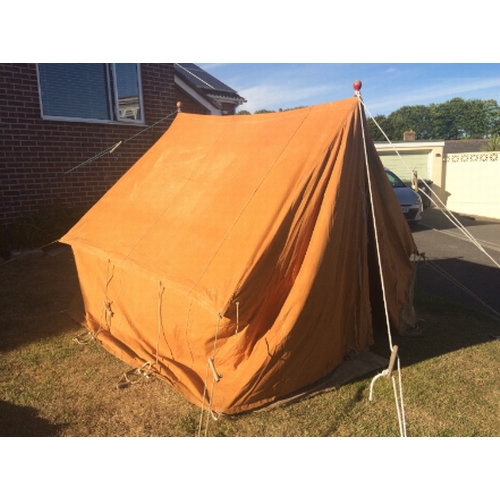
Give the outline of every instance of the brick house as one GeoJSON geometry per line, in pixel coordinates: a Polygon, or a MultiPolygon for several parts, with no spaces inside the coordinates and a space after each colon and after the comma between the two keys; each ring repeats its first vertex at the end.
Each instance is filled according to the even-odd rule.
{"type": "Polygon", "coordinates": [[[177,102],[182,100],[182,111],[207,114],[234,114],[236,107],[244,101],[237,93],[194,65],[168,63],[134,64],[0,64],[0,229],[5,228],[22,214],[65,206],[89,208],[144,154],[165,131],[172,122],[177,112],[177,102]]]}

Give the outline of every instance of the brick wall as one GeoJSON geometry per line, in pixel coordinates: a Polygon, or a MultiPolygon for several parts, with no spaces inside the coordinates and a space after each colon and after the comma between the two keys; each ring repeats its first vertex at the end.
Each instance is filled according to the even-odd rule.
{"type": "Polygon", "coordinates": [[[22,213],[34,212],[55,206],[90,207],[147,151],[169,126],[175,115],[118,148],[115,152],[64,175],[71,169],[120,141],[124,141],[176,110],[176,96],[173,64],[141,64],[143,97],[146,125],[89,123],[42,120],[41,115],[36,64],[0,64],[0,228],[5,227],[12,222],[22,213]]]}
{"type": "Polygon", "coordinates": [[[178,102],[179,100],[182,104],[182,112],[186,113],[201,114],[205,115],[210,114],[210,111],[202,105],[187,93],[179,87],[176,86],[176,97],[178,102]]]}
{"type": "MultiPolygon", "coordinates": [[[[180,101],[182,104],[182,112],[189,113],[197,114],[210,115],[211,114],[210,110],[206,108],[187,93],[182,89],[176,85],[176,93],[177,101],[180,101]]],[[[230,103],[222,103],[222,115],[236,115],[235,105],[230,103]]]]}

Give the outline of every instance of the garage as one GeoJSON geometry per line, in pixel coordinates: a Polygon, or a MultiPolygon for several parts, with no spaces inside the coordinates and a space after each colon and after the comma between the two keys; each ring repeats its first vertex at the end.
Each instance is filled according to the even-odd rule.
{"type": "MultiPolygon", "coordinates": [[[[375,146],[384,167],[392,171],[405,183],[411,183],[412,179],[412,172],[416,170],[419,180],[419,188],[430,195],[430,190],[424,185],[422,181],[434,185],[432,189],[441,186],[442,162],[444,145],[444,141],[405,141],[397,143],[376,142],[375,146]]],[[[430,206],[430,199],[426,196],[422,196],[425,208],[430,206]]]]}
{"type": "Polygon", "coordinates": [[[379,155],[384,167],[392,171],[405,183],[412,181],[412,172],[416,169],[419,179],[430,180],[432,175],[430,157],[431,151],[423,151],[421,152],[402,152],[399,157],[396,152],[379,152],[379,155]]]}

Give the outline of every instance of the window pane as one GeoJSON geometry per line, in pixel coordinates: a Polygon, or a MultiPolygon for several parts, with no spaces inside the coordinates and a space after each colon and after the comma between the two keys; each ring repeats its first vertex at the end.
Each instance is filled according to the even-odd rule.
{"type": "Polygon", "coordinates": [[[139,78],[137,64],[127,64],[119,63],[115,65],[116,90],[117,94],[119,119],[122,119],[142,121],[142,115],[139,84],[139,78]]]}
{"type": "Polygon", "coordinates": [[[109,102],[108,81],[105,64],[39,64],[40,83],[44,116],[106,120],[111,119],[109,102]]]}

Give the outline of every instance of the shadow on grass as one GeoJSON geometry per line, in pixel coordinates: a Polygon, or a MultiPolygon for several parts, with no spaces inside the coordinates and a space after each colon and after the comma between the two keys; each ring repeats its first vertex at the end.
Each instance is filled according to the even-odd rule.
{"type": "Polygon", "coordinates": [[[65,310],[79,290],[76,267],[70,247],[61,245],[56,252],[38,250],[18,258],[0,264],[0,302],[2,310],[0,316],[0,351],[9,351],[26,344],[78,328],[77,324],[66,315],[65,310]]]}
{"type": "Polygon", "coordinates": [[[449,258],[427,261],[420,261],[417,265],[417,288],[420,292],[439,297],[460,305],[479,311],[500,320],[500,268],[478,264],[459,258],[449,258]]]}
{"type": "MultiPolygon", "coordinates": [[[[403,367],[408,366],[474,346],[494,341],[490,334],[500,335],[500,321],[485,315],[478,311],[433,295],[422,293],[417,293],[415,303],[422,336],[412,337],[393,335],[392,344],[398,346],[398,354],[403,367]]],[[[375,332],[375,345],[370,349],[377,354],[388,357],[390,352],[389,343],[386,333],[379,330],[375,332]]]]}
{"type": "MultiPolygon", "coordinates": [[[[327,437],[335,435],[338,431],[341,425],[341,418],[345,415],[349,415],[356,410],[359,403],[366,399],[366,387],[358,387],[355,394],[353,396],[342,409],[342,412],[339,412],[339,416],[336,416],[335,421],[326,429],[322,432],[321,437],[327,437]]],[[[373,377],[373,373],[368,376],[362,379],[373,377]]]]}
{"type": "Polygon", "coordinates": [[[39,417],[36,409],[29,407],[22,407],[4,401],[0,401],[0,436],[5,437],[52,437],[59,436],[61,431],[65,426],[62,424],[54,424],[47,420],[39,417]]]}

